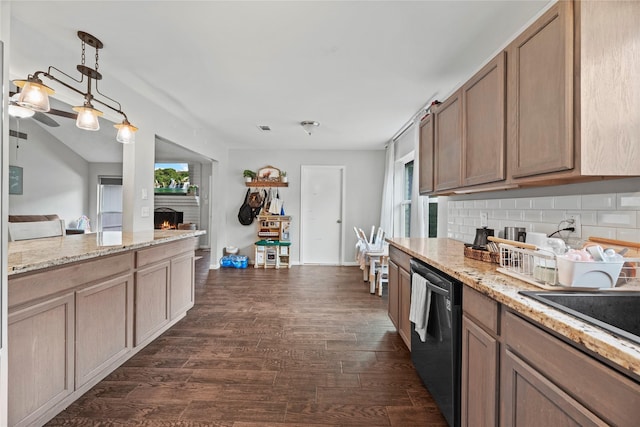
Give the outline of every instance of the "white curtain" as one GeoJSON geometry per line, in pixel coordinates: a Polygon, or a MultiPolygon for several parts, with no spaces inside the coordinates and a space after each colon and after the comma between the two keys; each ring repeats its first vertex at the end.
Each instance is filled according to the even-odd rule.
{"type": "Polygon", "coordinates": [[[394,191],[394,172],[395,150],[395,145],[394,141],[390,141],[387,145],[386,150],[384,180],[383,184],[380,222],[380,226],[385,232],[388,237],[392,237],[393,233],[394,217],[393,219],[394,209],[393,193],[394,191]]]}
{"type": "Polygon", "coordinates": [[[414,145],[413,179],[412,182],[411,207],[411,216],[410,237],[428,237],[428,196],[419,196],[419,148],[420,126],[420,121],[421,117],[417,116],[412,127],[409,131],[413,133],[414,145]]]}

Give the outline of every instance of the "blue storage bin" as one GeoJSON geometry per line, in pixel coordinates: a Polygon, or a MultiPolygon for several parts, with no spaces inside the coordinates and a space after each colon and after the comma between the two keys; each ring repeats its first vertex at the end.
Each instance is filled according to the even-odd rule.
{"type": "Polygon", "coordinates": [[[234,255],[232,257],[231,255],[232,261],[232,263],[233,267],[242,269],[247,268],[248,264],[248,256],[234,255]]]}
{"type": "Polygon", "coordinates": [[[223,256],[220,261],[221,267],[228,267],[239,268],[243,269],[248,267],[248,257],[241,255],[229,255],[227,256],[223,256]]]}

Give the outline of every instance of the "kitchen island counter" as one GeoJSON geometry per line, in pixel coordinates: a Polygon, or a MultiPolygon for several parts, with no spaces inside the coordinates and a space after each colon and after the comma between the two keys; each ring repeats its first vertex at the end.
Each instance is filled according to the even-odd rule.
{"type": "Polygon", "coordinates": [[[203,230],[152,230],[154,231],[129,233],[116,231],[92,233],[9,242],[8,247],[8,276],[23,273],[90,259],[94,258],[147,247],[202,235],[207,233],[203,230]]]}
{"type": "Polygon", "coordinates": [[[185,316],[195,302],[194,270],[196,238],[205,231],[160,230],[143,233],[129,233],[113,232],[73,235],[12,242],[8,243],[8,358],[10,367],[8,410],[9,424],[23,426],[42,425],[185,316]]]}
{"type": "Polygon", "coordinates": [[[630,341],[614,336],[602,329],[585,322],[518,293],[523,290],[542,290],[533,285],[498,272],[496,264],[479,261],[464,257],[464,243],[455,240],[443,238],[387,238],[390,245],[440,270],[461,281],[467,286],[476,290],[520,314],[531,319],[561,337],[610,364],[614,365],[634,377],[640,380],[640,346],[630,341]]]}

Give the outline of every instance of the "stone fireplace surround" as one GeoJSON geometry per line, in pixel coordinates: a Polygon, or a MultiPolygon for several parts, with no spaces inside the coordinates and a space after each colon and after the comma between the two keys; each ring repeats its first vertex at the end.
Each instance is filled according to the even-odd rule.
{"type": "Polygon", "coordinates": [[[154,200],[155,209],[164,208],[169,208],[183,213],[183,223],[189,223],[196,224],[196,228],[200,230],[200,203],[199,196],[179,195],[155,195],[154,200]]]}

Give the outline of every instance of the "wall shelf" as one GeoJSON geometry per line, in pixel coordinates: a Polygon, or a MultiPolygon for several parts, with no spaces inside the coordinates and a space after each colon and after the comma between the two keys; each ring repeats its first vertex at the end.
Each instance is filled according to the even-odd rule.
{"type": "Polygon", "coordinates": [[[245,186],[248,187],[288,187],[288,182],[272,181],[252,181],[250,182],[245,182],[245,186]]]}

